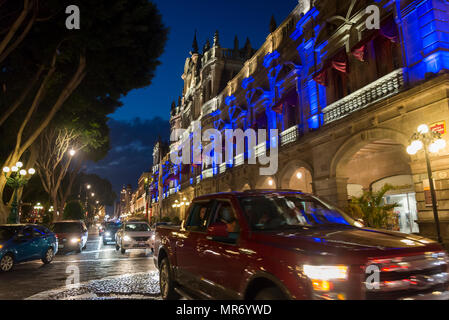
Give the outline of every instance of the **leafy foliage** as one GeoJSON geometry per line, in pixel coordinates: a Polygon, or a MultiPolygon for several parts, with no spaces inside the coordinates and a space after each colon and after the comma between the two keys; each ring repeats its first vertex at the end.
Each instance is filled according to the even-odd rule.
{"type": "Polygon", "coordinates": [[[83,207],[79,201],[74,200],[67,203],[64,209],[63,218],[65,220],[83,220],[85,217],[83,207]]]}
{"type": "Polygon", "coordinates": [[[383,198],[388,191],[394,190],[398,188],[386,183],[378,192],[368,191],[364,191],[362,197],[352,197],[348,209],[353,218],[363,220],[366,226],[374,228],[387,229],[391,226],[394,216],[393,209],[400,206],[398,203],[388,204],[384,204],[383,198]]]}

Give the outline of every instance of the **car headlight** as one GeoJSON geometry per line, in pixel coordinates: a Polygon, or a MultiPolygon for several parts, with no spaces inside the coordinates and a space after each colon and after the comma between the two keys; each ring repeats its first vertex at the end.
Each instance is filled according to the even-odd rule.
{"type": "Polygon", "coordinates": [[[73,238],[69,241],[71,241],[71,243],[76,243],[81,242],[81,239],[79,238],[73,238]]]}
{"type": "Polygon", "coordinates": [[[105,232],[105,236],[111,236],[111,233],[109,232],[105,232]]]}
{"type": "Polygon", "coordinates": [[[123,241],[130,241],[131,239],[129,236],[125,235],[123,239],[125,240],[123,241]]]}
{"type": "Polygon", "coordinates": [[[332,299],[345,300],[346,296],[344,292],[344,286],[341,286],[342,281],[347,280],[348,276],[348,266],[342,265],[328,266],[308,265],[304,265],[302,270],[305,275],[310,279],[316,297],[323,299],[332,299]]]}
{"type": "Polygon", "coordinates": [[[155,240],[155,236],[154,233],[151,237],[151,240],[154,241],[155,240]]]}

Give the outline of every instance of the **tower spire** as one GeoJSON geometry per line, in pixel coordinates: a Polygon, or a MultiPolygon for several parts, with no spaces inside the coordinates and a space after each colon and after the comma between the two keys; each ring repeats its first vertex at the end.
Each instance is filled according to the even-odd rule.
{"type": "Polygon", "coordinates": [[[214,36],[214,46],[218,47],[220,46],[219,39],[219,34],[218,30],[216,30],[214,36]]]}
{"type": "Polygon", "coordinates": [[[239,36],[235,35],[234,44],[234,50],[239,50],[239,42],[238,37],[239,36]]]}
{"type": "Polygon", "coordinates": [[[272,33],[276,30],[277,26],[277,25],[274,15],[272,15],[270,22],[270,33],[272,33]]]}
{"type": "Polygon", "coordinates": [[[196,37],[197,32],[195,28],[195,30],[194,37],[192,45],[192,54],[197,53],[198,53],[198,48],[197,35],[196,37]]]}

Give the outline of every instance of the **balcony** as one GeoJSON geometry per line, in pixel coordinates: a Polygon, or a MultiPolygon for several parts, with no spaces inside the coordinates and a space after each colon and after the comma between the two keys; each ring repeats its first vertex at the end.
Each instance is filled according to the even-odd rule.
{"type": "Polygon", "coordinates": [[[202,106],[202,110],[203,116],[204,116],[213,112],[218,109],[219,104],[220,106],[221,101],[218,96],[208,101],[202,106]]]}
{"type": "Polygon", "coordinates": [[[266,142],[262,142],[264,143],[261,143],[255,147],[255,154],[256,158],[258,158],[263,155],[266,155],[266,142]]]}
{"type": "Polygon", "coordinates": [[[379,101],[398,93],[404,85],[404,73],[403,69],[399,69],[377,80],[323,109],[324,119],[324,124],[328,124],[344,117],[354,112],[365,108],[379,101]]]}
{"type": "Polygon", "coordinates": [[[240,154],[234,157],[234,166],[239,166],[244,164],[244,154],[240,154]]]}
{"type": "Polygon", "coordinates": [[[283,146],[296,141],[300,138],[301,134],[300,128],[298,126],[294,126],[280,133],[280,142],[281,146],[283,146]]]}
{"type": "Polygon", "coordinates": [[[225,162],[219,165],[219,173],[221,174],[225,172],[226,170],[226,162],[225,162]]]}
{"type": "Polygon", "coordinates": [[[209,178],[213,177],[213,169],[211,168],[209,169],[203,170],[202,173],[203,179],[209,178]]]}

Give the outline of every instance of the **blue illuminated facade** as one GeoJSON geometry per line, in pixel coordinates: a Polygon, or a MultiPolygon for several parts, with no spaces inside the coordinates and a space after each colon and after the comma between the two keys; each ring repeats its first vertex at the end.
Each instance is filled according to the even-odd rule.
{"type": "MultiPolygon", "coordinates": [[[[203,130],[213,128],[221,131],[223,138],[225,129],[278,129],[281,147],[306,140],[308,134],[312,135],[325,131],[331,123],[348,127],[349,133],[351,123],[345,123],[345,118],[408,89],[449,70],[449,2],[444,0],[380,0],[371,2],[379,7],[381,15],[380,30],[367,30],[365,24],[367,16],[363,14],[368,4],[357,0],[351,13],[342,12],[349,7],[350,0],[341,1],[348,5],[337,8],[323,0],[317,2],[323,6],[298,5],[277,30],[268,36],[267,40],[257,52],[247,44],[244,48],[227,49],[220,47],[217,40],[209,52],[201,54],[194,51],[186,61],[183,77],[185,84],[183,94],[170,121],[172,128],[191,129],[193,120],[201,121],[203,130]],[[395,40],[389,39],[383,30],[390,18],[395,24],[395,40]],[[346,16],[346,22],[336,19],[334,24],[329,22],[333,16],[346,16]],[[354,49],[366,49],[366,56],[354,54],[354,49]],[[341,52],[345,55],[345,60],[336,59],[341,52]],[[375,82],[382,78],[384,83],[380,85],[375,82]],[[226,66],[234,69],[224,70],[222,66],[226,66]],[[381,92],[378,96],[370,92],[381,92]]],[[[233,162],[221,167],[214,162],[210,166],[196,165],[173,167],[165,154],[163,172],[154,171],[155,177],[159,175],[165,196],[171,191],[198,193],[198,185],[207,182],[211,174],[216,179],[241,166],[233,162]]],[[[331,186],[322,186],[323,192],[337,193],[336,189],[341,187],[335,176],[327,166],[333,159],[317,160],[308,154],[308,162],[317,162],[322,172],[320,178],[331,186]]],[[[223,190],[219,184],[211,184],[212,191],[223,190]]],[[[158,189],[158,179],[154,178],[153,188],[158,189]]],[[[313,148],[315,142],[311,142],[306,148],[313,148]]],[[[154,192],[154,200],[158,199],[158,192],[154,192]]],[[[340,196],[338,201],[344,201],[346,197],[340,196]]],[[[308,0],[299,1],[310,4],[308,0]]]]}

